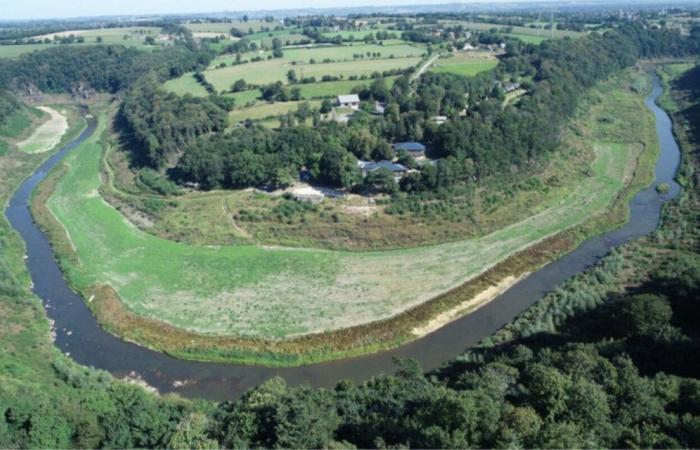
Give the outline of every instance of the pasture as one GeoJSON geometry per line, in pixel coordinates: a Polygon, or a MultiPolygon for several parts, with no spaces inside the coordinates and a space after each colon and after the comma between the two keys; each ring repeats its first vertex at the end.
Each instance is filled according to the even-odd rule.
{"type": "Polygon", "coordinates": [[[451,20],[440,22],[446,25],[461,25],[467,30],[487,31],[494,29],[502,33],[513,33],[519,35],[539,36],[543,38],[553,38],[557,39],[566,37],[570,37],[574,38],[586,35],[586,33],[567,30],[547,30],[539,28],[534,28],[518,26],[507,26],[495,24],[479,22],[458,21],[451,20]]]}
{"type": "MultiPolygon", "coordinates": [[[[366,59],[384,59],[423,56],[426,52],[425,47],[403,43],[398,43],[389,45],[367,44],[349,44],[341,46],[322,46],[287,48],[283,50],[284,56],[278,60],[285,63],[309,64],[312,59],[317,63],[321,63],[325,60],[331,60],[335,62],[359,60],[356,56],[362,55],[366,59]],[[378,57],[372,56],[379,53],[378,57]]],[[[235,55],[226,55],[216,58],[209,67],[216,68],[222,63],[229,65],[235,62],[235,55]]],[[[245,61],[257,56],[267,58],[272,52],[247,53],[242,56],[245,61]]]]}
{"type": "Polygon", "coordinates": [[[206,70],[204,74],[207,80],[214,85],[217,91],[229,90],[234,82],[239,79],[243,79],[252,84],[264,84],[287,80],[287,74],[290,69],[294,69],[299,76],[309,77],[313,76],[319,79],[325,75],[349,77],[354,76],[370,75],[375,72],[381,72],[394,69],[404,69],[415,66],[421,61],[421,57],[409,57],[407,58],[385,59],[366,59],[360,62],[352,61],[347,61],[332,63],[303,64],[293,64],[283,59],[276,59],[206,70]]]}
{"type": "MultiPolygon", "coordinates": [[[[228,335],[275,339],[338,329],[391,317],[471,279],[514,253],[562,230],[583,222],[609,208],[623,188],[631,182],[640,152],[645,147],[647,156],[654,153],[653,125],[629,139],[620,117],[610,124],[594,120],[612,104],[595,106],[593,118],[583,113],[580,118],[597,129],[583,130],[585,139],[572,135],[582,150],[591,155],[590,169],[571,183],[552,188],[550,200],[534,209],[531,216],[482,237],[424,247],[376,252],[349,252],[246,245],[236,246],[199,246],[169,241],[141,231],[99,196],[102,147],[99,138],[106,125],[105,117],[100,117],[100,127],[94,136],[70,154],[48,203],[49,208],[62,225],[75,252],[75,258],[61,258],[68,277],[79,290],[87,290],[96,285],[107,284],[114,288],[129,310],[139,315],[162,321],[183,329],[217,336],[228,335]]],[[[608,97],[624,101],[622,113],[635,113],[638,122],[646,127],[652,123],[649,113],[641,108],[641,95],[610,90],[608,97]]],[[[221,205],[219,223],[233,220],[221,205]]],[[[218,195],[213,192],[201,195],[206,198],[218,195]]]]}
{"type": "Polygon", "coordinates": [[[446,58],[440,58],[435,61],[429,70],[438,73],[452,73],[465,76],[472,76],[482,72],[490,70],[497,66],[498,60],[491,53],[483,52],[457,52],[446,58]]]}
{"type": "Polygon", "coordinates": [[[280,22],[268,22],[256,20],[250,20],[246,22],[242,20],[235,20],[228,22],[218,22],[188,23],[184,25],[192,32],[208,32],[220,34],[230,34],[231,28],[236,28],[245,33],[258,32],[263,28],[267,28],[274,29],[280,22]]]}
{"type": "Polygon", "coordinates": [[[195,79],[193,73],[186,73],[180,77],[166,81],[163,86],[168,91],[181,95],[189,94],[195,96],[201,97],[209,95],[204,87],[195,79]]]}
{"type": "MultiPolygon", "coordinates": [[[[284,115],[291,111],[293,112],[297,110],[299,104],[304,102],[296,101],[291,101],[289,102],[278,102],[272,103],[260,102],[250,107],[237,108],[229,113],[229,124],[235,124],[246,119],[257,120],[284,115]]],[[[321,103],[318,101],[312,101],[308,103],[313,107],[317,108],[321,103]]]]}
{"type": "Polygon", "coordinates": [[[102,44],[115,44],[146,49],[150,49],[154,47],[145,45],[144,40],[146,36],[158,37],[159,28],[153,27],[124,27],[122,28],[111,28],[67,31],[43,35],[33,37],[36,39],[49,39],[53,40],[53,36],[64,37],[72,35],[85,39],[83,43],[76,42],[68,44],[53,43],[44,43],[13,45],[0,45],[0,58],[16,58],[22,54],[53,47],[61,45],[96,45],[98,37],[102,38],[102,44]]]}

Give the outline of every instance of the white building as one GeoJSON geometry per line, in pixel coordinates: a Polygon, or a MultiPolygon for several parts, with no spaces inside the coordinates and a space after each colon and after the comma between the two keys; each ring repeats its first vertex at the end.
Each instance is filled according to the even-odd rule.
{"type": "Polygon", "coordinates": [[[359,96],[355,94],[351,94],[349,95],[339,95],[337,98],[337,105],[341,107],[349,107],[353,109],[358,109],[360,102],[359,96]]]}

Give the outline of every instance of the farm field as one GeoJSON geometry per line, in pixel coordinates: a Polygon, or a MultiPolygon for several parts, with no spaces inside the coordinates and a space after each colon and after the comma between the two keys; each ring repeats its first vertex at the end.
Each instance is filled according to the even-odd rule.
{"type": "Polygon", "coordinates": [[[506,36],[519,39],[526,43],[538,45],[549,37],[543,33],[539,35],[535,35],[522,33],[501,33],[506,36]]]}
{"type": "Polygon", "coordinates": [[[410,57],[407,58],[363,60],[360,64],[354,61],[320,64],[294,65],[290,62],[275,60],[268,60],[260,62],[231,66],[219,69],[209,69],[204,72],[206,79],[215,86],[218,91],[229,90],[232,84],[239,79],[243,79],[252,84],[264,84],[279,81],[286,81],[287,73],[292,68],[300,74],[302,70],[305,77],[313,76],[318,79],[325,75],[349,77],[353,76],[370,75],[374,72],[381,72],[394,69],[404,69],[415,66],[422,60],[418,57],[410,57]]]}
{"type": "MultiPolygon", "coordinates": [[[[105,283],[111,286],[130,310],[139,315],[163,321],[180,328],[204,334],[276,339],[343,328],[393,316],[467,281],[515,252],[559,231],[583,222],[609,208],[620,192],[631,181],[641,149],[647,144],[646,158],[653,161],[654,149],[653,126],[631,138],[620,122],[604,123],[594,119],[605,112],[604,106],[598,105],[592,119],[582,113],[583,120],[593,127],[579,144],[595,157],[591,164],[590,175],[557,189],[552,202],[533,216],[479,238],[418,248],[377,252],[350,252],[256,246],[198,246],[174,242],[145,233],[134,226],[100,197],[101,132],[105,130],[105,117],[100,117],[100,130],[69,156],[47,205],[65,229],[77,258],[62,258],[67,276],[77,288],[85,292],[105,283]]],[[[607,96],[621,114],[640,114],[641,95],[608,87],[607,96]]],[[[648,114],[643,114],[644,126],[652,122],[648,114]]]]}
{"type": "Polygon", "coordinates": [[[194,78],[194,74],[190,72],[178,78],[171,79],[165,82],[162,87],[169,91],[181,95],[189,94],[195,96],[201,97],[209,95],[204,87],[194,78]]]}
{"type": "Polygon", "coordinates": [[[556,38],[571,37],[573,38],[583,36],[587,33],[565,30],[548,30],[517,26],[507,26],[495,24],[479,22],[455,21],[443,21],[442,23],[453,25],[461,25],[468,30],[476,30],[481,31],[495,29],[505,33],[504,29],[509,28],[511,33],[522,35],[541,36],[545,38],[556,38]]]}
{"type": "MultiPolygon", "coordinates": [[[[292,101],[288,102],[278,102],[272,103],[260,102],[250,107],[239,108],[235,109],[229,113],[229,124],[235,124],[246,119],[255,120],[264,119],[270,117],[283,115],[290,111],[297,111],[298,105],[303,102],[297,101],[292,101]]],[[[318,107],[321,103],[318,101],[312,101],[308,103],[313,107],[318,107]]]]}
{"type": "MultiPolygon", "coordinates": [[[[72,35],[84,38],[86,44],[97,44],[97,37],[102,37],[102,44],[119,44],[129,46],[134,46],[147,47],[144,42],[146,36],[157,38],[160,33],[160,28],[156,27],[119,27],[115,28],[108,28],[70,31],[49,34],[35,37],[38,39],[42,39],[46,38],[53,39],[53,36],[64,37],[72,35]]],[[[63,44],[66,45],[74,45],[72,44],[63,44]]]]}
{"type": "MultiPolygon", "coordinates": [[[[422,46],[403,43],[388,45],[366,44],[351,44],[340,46],[323,46],[288,48],[284,48],[284,56],[277,60],[286,63],[299,63],[306,64],[312,59],[319,63],[327,59],[338,61],[348,60],[352,61],[356,60],[355,55],[363,55],[367,59],[371,59],[367,54],[372,54],[379,53],[381,58],[385,59],[393,57],[400,58],[414,56],[422,56],[426,53],[426,49],[422,46]]],[[[225,55],[215,59],[209,67],[214,68],[223,63],[229,65],[235,62],[236,57],[233,55],[225,55]]],[[[254,56],[261,56],[266,59],[271,53],[270,51],[261,53],[250,53],[242,55],[244,59],[249,59],[254,56]]]]}
{"type": "MultiPolygon", "coordinates": [[[[349,31],[327,32],[323,33],[323,36],[329,38],[334,38],[339,36],[345,40],[355,40],[360,41],[364,39],[367,35],[376,33],[378,31],[384,31],[379,29],[366,29],[368,30],[356,31],[349,31]]],[[[401,32],[400,31],[386,30],[390,33],[400,36],[401,32]]]]}
{"type": "Polygon", "coordinates": [[[68,36],[72,34],[77,37],[84,37],[85,43],[72,43],[68,44],[50,43],[25,44],[17,45],[0,45],[0,58],[16,58],[22,54],[62,45],[93,45],[97,44],[97,37],[102,37],[102,44],[115,44],[142,48],[145,49],[151,49],[154,47],[145,45],[144,40],[146,36],[158,37],[159,28],[153,27],[125,27],[123,28],[112,28],[68,31],[38,36],[33,37],[36,39],[42,39],[46,38],[53,39],[53,35],[68,36]]]}
{"type": "MultiPolygon", "coordinates": [[[[303,99],[331,98],[341,94],[350,93],[353,88],[360,85],[367,85],[371,83],[371,79],[363,80],[348,80],[302,84],[294,85],[301,89],[301,94],[303,99]]],[[[208,96],[206,89],[194,79],[193,74],[189,73],[179,78],[170,80],[163,85],[166,90],[181,95],[189,94],[195,96],[208,96]]],[[[234,93],[226,93],[225,96],[233,98],[237,101],[235,104],[237,108],[243,107],[250,102],[260,101],[261,92],[258,88],[234,93]]],[[[386,77],[385,80],[390,88],[397,77],[386,77]]]]}
{"type": "Polygon", "coordinates": [[[441,58],[435,61],[429,70],[440,73],[452,73],[465,76],[472,76],[484,71],[492,70],[498,64],[498,60],[491,53],[477,52],[458,52],[447,58],[441,58]]]}
{"type": "Polygon", "coordinates": [[[186,28],[193,32],[208,32],[228,34],[230,33],[231,28],[237,28],[245,33],[256,32],[260,31],[264,27],[272,29],[280,23],[278,22],[269,22],[254,20],[250,20],[247,22],[241,21],[219,22],[191,23],[184,24],[186,28]]]}

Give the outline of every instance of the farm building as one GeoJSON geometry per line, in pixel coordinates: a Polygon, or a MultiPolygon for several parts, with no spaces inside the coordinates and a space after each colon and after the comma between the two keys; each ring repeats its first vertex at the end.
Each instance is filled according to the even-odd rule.
{"type": "Polygon", "coordinates": [[[404,150],[410,154],[414,157],[421,157],[425,156],[425,151],[426,149],[424,145],[418,142],[403,142],[399,143],[392,144],[395,151],[399,151],[404,150]]]}
{"type": "Polygon", "coordinates": [[[396,178],[400,178],[404,176],[408,171],[406,167],[401,164],[396,163],[386,160],[377,162],[371,161],[358,161],[358,166],[361,170],[364,177],[369,173],[381,169],[387,169],[393,173],[396,178]]]}
{"type": "Polygon", "coordinates": [[[349,107],[353,109],[358,109],[360,102],[359,96],[355,94],[351,94],[349,95],[339,95],[337,98],[337,105],[341,107],[349,107]]]}
{"type": "Polygon", "coordinates": [[[517,90],[519,87],[520,89],[520,83],[506,83],[503,87],[503,88],[507,94],[508,93],[517,90]]]}

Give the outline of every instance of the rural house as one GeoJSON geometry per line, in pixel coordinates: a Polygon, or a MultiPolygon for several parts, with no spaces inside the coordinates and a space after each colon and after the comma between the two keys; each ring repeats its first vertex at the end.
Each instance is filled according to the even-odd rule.
{"type": "Polygon", "coordinates": [[[360,160],[358,163],[358,167],[361,169],[363,177],[369,173],[381,169],[387,169],[392,172],[397,180],[403,177],[408,171],[406,167],[401,164],[395,163],[391,161],[385,160],[377,162],[371,161],[364,161],[360,160]]]}
{"type": "Polygon", "coordinates": [[[337,98],[337,105],[341,107],[349,107],[355,110],[359,108],[360,100],[358,94],[352,94],[348,95],[339,95],[337,98]]]}
{"type": "Polygon", "coordinates": [[[394,143],[393,147],[396,152],[403,150],[409,153],[415,158],[421,157],[425,156],[425,151],[426,149],[424,145],[418,142],[403,142],[399,143],[394,143]]]}

